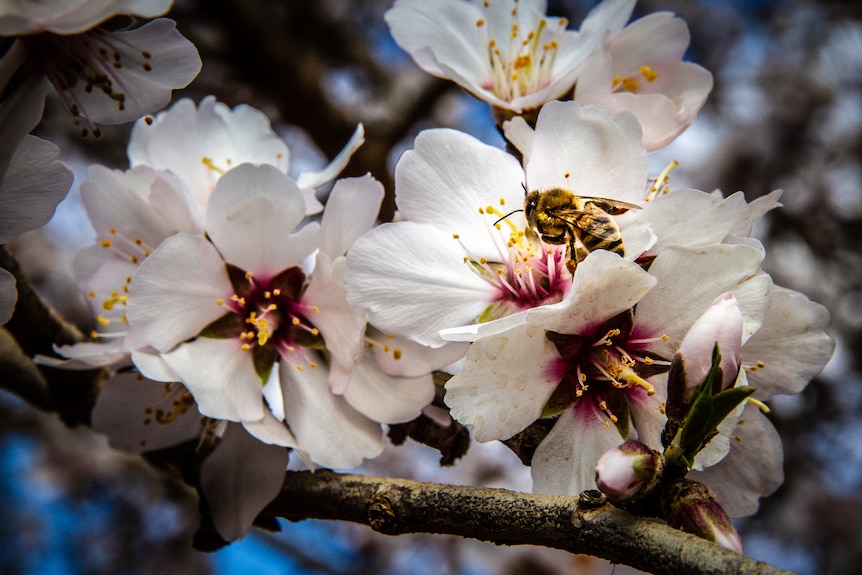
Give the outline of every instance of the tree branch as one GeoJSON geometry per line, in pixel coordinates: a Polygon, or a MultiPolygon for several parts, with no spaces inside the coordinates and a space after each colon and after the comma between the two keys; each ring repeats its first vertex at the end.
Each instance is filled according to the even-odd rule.
{"type": "Polygon", "coordinates": [[[606,503],[599,492],[585,492],[580,498],[543,496],[499,489],[456,486],[407,480],[347,475],[322,470],[315,472],[288,472],[281,493],[264,512],[295,521],[311,518],[349,521],[366,525],[384,534],[429,533],[457,535],[505,545],[529,544],[588,554],[657,574],[742,574],[777,575],[789,572],[732,552],[710,542],[657,522],[633,516],[606,503]]]}

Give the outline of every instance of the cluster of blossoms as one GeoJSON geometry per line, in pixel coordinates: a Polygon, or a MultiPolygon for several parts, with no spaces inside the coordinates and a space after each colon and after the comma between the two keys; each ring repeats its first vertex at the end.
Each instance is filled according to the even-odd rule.
{"type": "MultiPolygon", "coordinates": [[[[656,13],[627,25],[635,0],[604,0],[574,32],[564,19],[547,17],[543,0],[463,1],[398,0],[386,16],[395,40],[429,73],[449,78],[490,104],[514,155],[449,128],[423,131],[395,167],[396,222],[373,226],[385,191],[372,176],[336,180],[324,208],[316,190],[335,179],[364,138],[361,125],[342,153],[321,171],[289,175],[289,151],[261,113],[244,105],[231,109],[209,97],[196,105],[188,99],[151,118],[201,66],[194,48],[163,18],[121,33],[97,26],[118,13],[151,17],[166,12],[171,2],[115,1],[60,10],[29,4],[0,13],[0,34],[20,36],[1,62],[7,77],[24,65],[33,72],[0,109],[0,130],[16,136],[0,147],[2,242],[44,222],[67,190],[72,176],[55,160],[56,148],[27,134],[38,121],[46,76],[70,112],[89,126],[134,120],[126,171],[93,166],[79,190],[98,241],[78,254],[73,267],[99,324],[91,342],[56,348],[63,359],[41,358],[71,368],[111,368],[93,414],[93,426],[122,448],[141,453],[197,438],[217,444],[201,468],[201,486],[224,539],[240,538],[280,488],[290,449],[310,467],[351,468],[383,451],[382,425],[412,421],[434,400],[433,369],[452,371],[443,398],[454,419],[470,427],[477,441],[510,440],[542,419],[549,425],[530,460],[535,492],[569,496],[597,486],[621,499],[651,483],[666,461],[650,459],[664,450],[669,465],[684,463],[684,476],[713,488],[700,499],[714,500],[731,516],[749,515],[782,481],[781,442],[762,410],[771,396],[798,393],[832,355],[825,310],[800,294],[777,286],[761,268],[765,250],[751,235],[752,224],[778,205],[778,191],[747,204],[743,196],[670,188],[669,171],[649,178],[647,153],[666,145],[691,124],[713,86],[709,71],[681,59],[690,41],[686,24],[669,13],[656,13]],[[29,220],[5,208],[33,191],[22,178],[38,163],[52,165],[29,220]],[[703,432],[694,433],[696,407],[730,394],[740,398],[703,432]],[[6,214],[24,225],[7,235],[6,214]]],[[[15,301],[7,273],[0,269],[0,320],[7,320],[15,301]]],[[[698,530],[680,494],[677,526],[698,530]]],[[[739,549],[721,517],[715,539],[739,549]]]]}

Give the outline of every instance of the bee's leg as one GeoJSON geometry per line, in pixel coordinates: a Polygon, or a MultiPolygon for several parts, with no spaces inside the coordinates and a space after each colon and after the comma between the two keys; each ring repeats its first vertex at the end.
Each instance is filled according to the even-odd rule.
{"type": "Polygon", "coordinates": [[[568,253],[569,257],[566,263],[567,269],[572,276],[574,276],[578,263],[578,258],[576,242],[576,235],[573,233],[569,235],[569,251],[568,253]]]}

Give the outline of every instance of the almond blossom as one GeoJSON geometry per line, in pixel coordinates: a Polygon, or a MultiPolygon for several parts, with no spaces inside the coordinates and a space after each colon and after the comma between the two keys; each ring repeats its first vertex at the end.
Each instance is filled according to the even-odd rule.
{"type": "Polygon", "coordinates": [[[693,122],[711,90],[713,82],[711,73],[697,64],[681,61],[691,40],[686,22],[669,12],[652,13],[625,26],[637,0],[605,0],[588,15],[581,28],[582,33],[598,38],[597,47],[580,67],[573,98],[580,103],[596,105],[614,114],[627,110],[636,116],[643,129],[643,140],[649,152],[664,147],[672,141],[693,122]]]}
{"type": "MultiPolygon", "coordinates": [[[[733,291],[742,311],[744,339],[748,339],[760,326],[771,282],[760,270],[762,251],[745,245],[714,245],[700,248],[667,248],[656,257],[648,271],[607,251],[590,253],[575,273],[572,290],[561,303],[528,310],[524,324],[471,344],[465,368],[447,383],[446,401],[454,418],[473,427],[473,435],[479,440],[507,439],[539,418],[559,414],[556,424],[537,449],[531,464],[535,491],[550,494],[573,494],[595,486],[594,467],[599,455],[628,439],[636,439],[653,449],[662,450],[661,433],[666,421],[663,411],[668,364],[687,331],[718,294],[733,291]]],[[[718,460],[728,451],[726,442],[713,441],[701,455],[701,466],[718,460]]]]}
{"type": "MultiPolygon", "coordinates": [[[[404,153],[395,168],[396,201],[402,221],[382,225],[360,238],[348,255],[348,292],[351,303],[367,310],[371,322],[384,331],[438,347],[451,340],[470,340],[477,333],[488,333],[522,321],[523,310],[560,301],[568,293],[572,278],[566,267],[567,251],[565,246],[546,244],[534,234],[525,232],[526,224],[523,212],[525,189],[566,188],[574,193],[604,197],[634,203],[643,200],[647,183],[647,161],[637,125],[630,116],[613,119],[598,109],[582,107],[573,102],[552,102],[541,108],[534,132],[524,121],[506,132],[524,152],[525,168],[513,156],[462,133],[444,129],[423,131],[416,139],[415,149],[404,153]]],[[[648,248],[654,239],[646,226],[630,225],[620,218],[627,258],[634,259],[648,248]]]]}
{"type": "Polygon", "coordinates": [[[567,29],[567,19],[546,16],[546,2],[542,0],[491,0],[481,1],[447,0],[436,2],[417,0],[397,0],[393,8],[386,13],[385,18],[396,41],[423,70],[435,76],[450,79],[478,98],[491,104],[506,115],[536,109],[568,92],[576,81],[578,68],[593,48],[594,44],[575,31],[567,29]]]}
{"type": "Polygon", "coordinates": [[[54,87],[67,111],[80,123],[83,119],[82,133],[87,136],[92,126],[95,136],[100,132],[93,124],[114,124],[130,121],[161,108],[170,101],[171,90],[187,86],[198,74],[202,65],[196,48],[178,32],[172,19],[158,18],[134,29],[113,31],[100,26],[107,19],[122,14],[151,18],[166,13],[172,4],[170,0],[92,2],[77,0],[73,2],[8,2],[0,6],[0,35],[17,37],[17,41],[3,58],[2,66],[11,69],[26,67],[35,74],[44,75],[54,87]]]}
{"type": "MultiPolygon", "coordinates": [[[[387,423],[414,419],[434,395],[430,376],[409,379],[391,378],[370,363],[364,340],[366,317],[346,302],[342,280],[345,269],[344,253],[359,233],[371,227],[383,196],[382,186],[369,177],[337,182],[322,222],[297,227],[305,217],[305,203],[298,184],[274,167],[244,164],[227,172],[218,182],[208,205],[205,228],[208,237],[178,233],[164,241],[144,262],[129,284],[128,316],[132,346],[147,345],[158,351],[164,364],[189,388],[202,414],[215,419],[240,422],[252,434],[265,442],[297,448],[313,462],[329,467],[352,467],[382,451],[380,420],[387,423]],[[381,394],[372,402],[361,393],[354,399],[350,387],[369,389],[369,370],[381,394]]],[[[153,376],[150,366],[135,362],[144,375],[153,376]]]]}
{"type": "MultiPolygon", "coordinates": [[[[83,249],[76,257],[74,267],[79,284],[92,306],[98,327],[92,336],[104,338],[101,343],[89,342],[59,348],[58,352],[83,367],[114,364],[128,357],[129,350],[123,338],[127,328],[125,313],[129,282],[142,261],[167,238],[177,233],[202,234],[208,200],[219,178],[233,167],[245,162],[272,165],[285,174],[289,168],[289,151],[285,143],[274,134],[267,118],[259,111],[244,104],[231,109],[210,95],[197,106],[186,98],[155,117],[140,119],[134,126],[128,149],[131,166],[129,170],[111,170],[96,164],[89,169],[89,179],[81,184],[81,198],[90,220],[97,233],[96,244],[83,249]]],[[[332,163],[319,172],[299,174],[308,187],[302,190],[306,208],[312,214],[323,208],[314,196],[314,187],[334,178],[364,138],[361,124],[350,142],[332,163]]]]}

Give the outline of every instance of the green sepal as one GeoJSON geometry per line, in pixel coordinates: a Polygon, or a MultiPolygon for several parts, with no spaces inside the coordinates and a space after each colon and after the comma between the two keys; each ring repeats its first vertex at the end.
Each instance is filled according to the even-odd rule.
{"type": "Polygon", "coordinates": [[[243,318],[239,315],[233,312],[229,312],[215,320],[203,328],[199,334],[200,337],[215,338],[219,339],[230,338],[238,338],[248,327],[243,318]]]}
{"type": "Polygon", "coordinates": [[[666,452],[669,462],[680,461],[688,468],[692,468],[697,455],[718,432],[718,427],[726,418],[731,413],[755,391],[753,387],[743,386],[720,391],[722,379],[722,370],[720,366],[721,357],[717,343],[714,350],[710,369],[703,381],[693,391],[690,407],[682,426],[677,432],[666,452]]]}
{"type": "Polygon", "coordinates": [[[477,323],[485,323],[497,319],[511,315],[519,310],[517,303],[509,300],[502,299],[496,301],[484,309],[477,319],[477,323]]]}
{"type": "Polygon", "coordinates": [[[273,366],[278,357],[278,353],[273,345],[255,345],[251,350],[254,368],[261,380],[264,386],[269,379],[273,366]]]}

